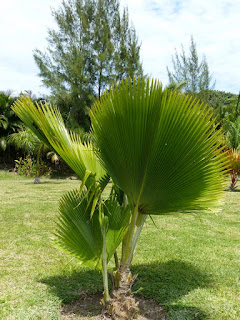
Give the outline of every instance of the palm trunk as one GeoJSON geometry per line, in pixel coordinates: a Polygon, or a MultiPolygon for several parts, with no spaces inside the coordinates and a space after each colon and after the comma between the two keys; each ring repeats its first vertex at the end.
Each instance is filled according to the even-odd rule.
{"type": "Polygon", "coordinates": [[[37,153],[37,157],[36,170],[36,176],[34,182],[35,184],[39,184],[40,182],[40,160],[43,148],[44,148],[44,145],[42,144],[37,153]]]}
{"type": "Polygon", "coordinates": [[[44,146],[43,144],[42,144],[37,153],[37,158],[36,173],[36,177],[40,177],[40,160],[41,156],[44,146]]]}
{"type": "Polygon", "coordinates": [[[36,178],[39,178],[40,174],[40,156],[41,150],[40,152],[41,147],[37,153],[37,157],[36,172],[36,178]]]}
{"type": "Polygon", "coordinates": [[[114,289],[112,295],[113,297],[111,303],[111,313],[112,319],[117,320],[128,320],[134,318],[138,312],[138,304],[135,299],[131,292],[132,287],[136,281],[137,275],[132,276],[130,269],[131,264],[133,257],[142,228],[147,217],[139,212],[137,206],[136,206],[134,210],[127,234],[123,240],[121,261],[119,269],[114,272],[112,279],[114,289]]]}

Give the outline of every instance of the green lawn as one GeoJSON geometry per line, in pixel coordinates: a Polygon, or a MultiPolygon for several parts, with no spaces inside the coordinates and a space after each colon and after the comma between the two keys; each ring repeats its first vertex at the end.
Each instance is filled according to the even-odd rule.
{"type": "MultiPolygon", "coordinates": [[[[159,301],[169,312],[169,319],[173,320],[210,319],[221,320],[240,319],[240,192],[231,193],[225,192],[226,203],[221,212],[217,214],[183,215],[154,217],[156,227],[149,218],[142,233],[133,264],[133,273],[138,273],[139,280],[134,288],[135,293],[159,301]]],[[[54,221],[57,213],[58,201],[64,192],[79,186],[79,181],[73,180],[42,179],[42,184],[34,185],[33,180],[20,177],[12,173],[0,172],[0,319],[17,319],[21,320],[46,319],[60,319],[60,305],[69,303],[78,298],[85,292],[94,293],[102,290],[101,276],[98,272],[81,267],[77,260],[55,249],[51,244],[51,233],[54,228],[54,221]]]]}

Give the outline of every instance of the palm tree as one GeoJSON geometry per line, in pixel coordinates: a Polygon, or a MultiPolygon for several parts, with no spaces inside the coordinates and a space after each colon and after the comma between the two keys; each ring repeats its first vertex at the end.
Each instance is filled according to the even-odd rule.
{"type": "Polygon", "coordinates": [[[240,116],[238,116],[233,122],[227,121],[225,124],[225,133],[226,143],[229,150],[230,166],[229,165],[230,171],[230,173],[231,183],[229,187],[231,191],[235,191],[238,178],[240,171],[240,120],[240,116]]]}
{"type": "Polygon", "coordinates": [[[82,144],[75,134],[67,131],[58,110],[46,105],[34,105],[28,97],[22,98],[15,104],[13,109],[22,120],[43,140],[47,140],[56,151],[75,171],[82,181],[80,189],[70,192],[61,200],[59,221],[55,233],[58,247],[76,256],[84,263],[102,269],[104,286],[104,303],[110,300],[108,289],[107,265],[119,244],[122,243],[122,254],[120,263],[113,275],[114,290],[110,308],[113,319],[131,319],[136,311],[136,306],[130,291],[134,281],[130,269],[133,257],[141,231],[148,216],[157,215],[200,211],[218,207],[222,194],[227,156],[221,149],[222,135],[217,131],[212,115],[208,108],[187,95],[171,90],[163,90],[160,82],[141,79],[128,79],[115,85],[100,98],[93,106],[90,113],[94,141],[82,144]],[[109,197],[105,200],[102,193],[108,182],[110,176],[113,184],[109,197]],[[120,301],[124,305],[125,315],[119,305],[120,301]]]}
{"type": "Polygon", "coordinates": [[[231,183],[229,187],[231,191],[235,191],[237,187],[236,185],[238,181],[238,177],[240,173],[240,153],[239,151],[235,149],[231,149],[230,151],[229,149],[229,154],[230,162],[229,166],[231,178],[231,183]]]}

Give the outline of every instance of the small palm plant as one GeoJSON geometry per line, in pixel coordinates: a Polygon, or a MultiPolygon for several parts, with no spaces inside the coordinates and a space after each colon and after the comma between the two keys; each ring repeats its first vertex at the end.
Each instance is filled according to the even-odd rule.
{"type": "MultiPolygon", "coordinates": [[[[9,135],[7,141],[10,144],[14,144],[17,149],[21,149],[30,154],[30,159],[32,163],[31,156],[32,155],[36,155],[37,160],[36,165],[36,176],[34,182],[35,183],[40,183],[40,174],[41,162],[41,158],[44,152],[48,151],[50,146],[46,144],[39,139],[36,134],[34,134],[32,130],[23,126],[21,126],[18,130],[18,132],[13,133],[9,135]]],[[[50,157],[52,161],[56,161],[60,159],[59,158],[56,153],[52,151],[48,153],[48,157],[50,157]]],[[[15,161],[18,163],[17,159],[15,161]]]]}
{"type": "Polygon", "coordinates": [[[47,150],[48,147],[29,129],[27,128],[22,127],[18,130],[19,131],[8,136],[8,142],[9,144],[13,144],[18,149],[22,149],[27,152],[31,154],[36,154],[37,156],[36,171],[36,176],[34,182],[35,183],[40,183],[40,160],[43,152],[47,150]]]}
{"type": "Polygon", "coordinates": [[[228,151],[229,153],[230,162],[229,164],[231,179],[231,183],[229,187],[231,191],[235,191],[237,187],[237,184],[240,172],[240,153],[238,150],[232,149],[228,151]]]}
{"type": "Polygon", "coordinates": [[[240,116],[238,116],[234,121],[230,122],[231,121],[226,121],[225,126],[225,130],[226,144],[229,150],[230,166],[230,173],[231,179],[230,190],[233,191],[237,188],[236,183],[237,185],[238,178],[240,171],[240,151],[239,153],[240,147],[240,116]]]}
{"type": "Polygon", "coordinates": [[[221,152],[221,134],[216,129],[212,115],[208,108],[187,95],[169,89],[163,90],[160,82],[147,79],[126,79],[110,89],[94,104],[90,112],[93,142],[82,144],[78,136],[66,130],[59,111],[51,106],[43,105],[34,105],[28,97],[21,98],[13,107],[18,116],[44,141],[48,141],[55,150],[75,171],[82,181],[80,188],[67,194],[60,202],[60,214],[55,234],[58,247],[79,258],[81,262],[102,270],[104,287],[104,301],[109,303],[110,297],[108,290],[107,264],[121,242],[122,252],[120,263],[113,275],[114,290],[109,309],[113,319],[131,319],[136,311],[134,299],[130,293],[134,281],[130,269],[134,254],[141,231],[148,216],[200,211],[218,207],[221,199],[226,166],[228,159],[226,153],[221,152]],[[113,183],[110,194],[107,198],[103,198],[103,191],[108,183],[110,176],[113,183]]]}

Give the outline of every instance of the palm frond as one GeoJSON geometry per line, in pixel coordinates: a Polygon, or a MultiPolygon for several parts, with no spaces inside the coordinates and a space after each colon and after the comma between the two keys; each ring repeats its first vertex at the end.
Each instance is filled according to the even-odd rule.
{"type": "MultiPolygon", "coordinates": [[[[89,209],[86,210],[87,199],[85,198],[79,203],[79,194],[77,190],[74,190],[64,195],[60,201],[60,205],[59,209],[60,213],[57,224],[57,228],[55,234],[56,239],[55,244],[58,248],[77,257],[84,265],[93,266],[101,268],[100,260],[102,252],[102,237],[101,228],[99,223],[97,214],[90,218],[90,214],[89,209]]],[[[80,196],[84,198],[84,193],[80,196]]]]}
{"type": "Polygon", "coordinates": [[[8,136],[8,143],[13,144],[19,149],[21,148],[22,149],[26,151],[33,152],[33,153],[37,151],[43,144],[39,138],[31,131],[33,130],[31,130],[23,127],[19,129],[18,132],[12,134],[8,136]]]}
{"type": "Polygon", "coordinates": [[[162,214],[170,212],[189,210],[198,210],[217,205],[222,194],[224,177],[224,171],[227,158],[226,154],[219,152],[221,133],[216,131],[216,126],[212,115],[208,108],[187,95],[169,90],[163,90],[160,82],[142,79],[134,80],[127,79],[113,86],[100,100],[95,103],[90,112],[96,143],[99,149],[99,157],[104,166],[118,186],[125,192],[135,206],[138,206],[140,212],[147,214],[162,214]]]}
{"type": "Polygon", "coordinates": [[[31,97],[25,96],[21,96],[21,98],[16,101],[11,108],[16,114],[24,123],[27,127],[31,129],[36,136],[47,145],[50,146],[50,145],[45,135],[39,126],[39,111],[30,98],[31,97]]]}
{"type": "MultiPolygon", "coordinates": [[[[91,211],[92,206],[87,206],[88,198],[85,191],[82,192],[79,200],[79,194],[78,190],[74,190],[63,196],[60,202],[60,214],[57,223],[57,228],[55,232],[55,246],[64,251],[78,258],[85,265],[102,269],[101,260],[103,242],[101,220],[99,214],[99,206],[95,206],[95,212],[92,216],[91,211]]],[[[112,198],[107,200],[103,204],[104,211],[104,216],[108,218],[108,224],[106,232],[107,253],[108,261],[110,260],[123,238],[126,232],[130,215],[129,207],[124,209],[118,204],[116,199],[112,198]]]]}
{"type": "Polygon", "coordinates": [[[93,144],[89,142],[83,144],[78,134],[71,132],[67,130],[61,115],[59,109],[49,105],[40,103],[35,105],[28,96],[23,96],[15,103],[12,109],[19,117],[43,142],[47,142],[75,172],[82,181],[87,170],[91,172],[87,184],[103,179],[106,174],[105,170],[103,169],[96,156],[93,149],[93,144]]]}
{"type": "Polygon", "coordinates": [[[107,252],[109,261],[112,256],[121,242],[127,231],[128,226],[129,224],[129,220],[131,215],[131,211],[129,206],[125,207],[125,208],[119,204],[116,197],[111,197],[105,201],[104,204],[104,216],[108,218],[108,222],[109,222],[106,235],[107,252]]]}

